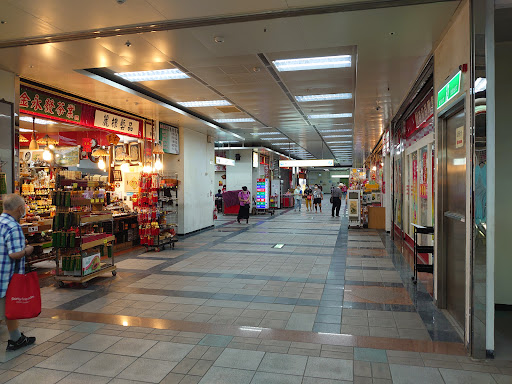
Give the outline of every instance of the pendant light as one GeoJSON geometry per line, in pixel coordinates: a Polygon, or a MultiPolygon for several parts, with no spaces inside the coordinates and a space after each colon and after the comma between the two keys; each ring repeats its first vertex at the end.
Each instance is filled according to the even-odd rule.
{"type": "Polygon", "coordinates": [[[33,117],[33,129],[31,141],[29,145],[29,150],[39,150],[39,144],[37,143],[35,131],[35,117],[33,117]]]}

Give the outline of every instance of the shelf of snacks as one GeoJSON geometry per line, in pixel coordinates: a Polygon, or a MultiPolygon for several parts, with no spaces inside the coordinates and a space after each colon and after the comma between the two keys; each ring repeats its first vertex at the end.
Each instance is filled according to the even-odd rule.
{"type": "Polygon", "coordinates": [[[113,233],[113,216],[111,212],[93,212],[93,204],[96,200],[105,201],[105,192],[101,190],[94,190],[88,189],[84,191],[74,190],[60,190],[55,192],[52,198],[56,206],[57,211],[53,220],[53,227],[52,242],[55,249],[57,266],[55,278],[61,287],[64,286],[64,282],[78,282],[85,286],[88,281],[110,271],[115,277],[116,271],[113,253],[114,242],[116,238],[113,233]]]}

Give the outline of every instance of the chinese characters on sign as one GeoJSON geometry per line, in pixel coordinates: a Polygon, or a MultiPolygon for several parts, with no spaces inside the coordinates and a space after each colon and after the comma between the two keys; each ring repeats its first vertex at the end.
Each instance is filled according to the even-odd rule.
{"type": "Polygon", "coordinates": [[[137,120],[127,118],[123,116],[117,115],[107,111],[96,110],[94,124],[96,127],[108,129],[114,131],[121,133],[134,135],[139,136],[139,121],[137,120]]]}
{"type": "Polygon", "coordinates": [[[20,88],[20,100],[19,107],[22,112],[31,112],[52,117],[75,122],[81,122],[82,105],[78,103],[27,87],[22,85],[20,88]]]}
{"type": "Polygon", "coordinates": [[[159,135],[162,146],[165,153],[172,154],[179,154],[179,128],[174,127],[164,123],[159,122],[159,135]]]}

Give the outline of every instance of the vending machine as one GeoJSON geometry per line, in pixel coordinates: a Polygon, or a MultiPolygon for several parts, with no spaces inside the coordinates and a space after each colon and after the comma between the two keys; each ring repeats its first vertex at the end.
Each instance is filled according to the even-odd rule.
{"type": "Polygon", "coordinates": [[[256,203],[256,208],[259,209],[268,209],[269,207],[269,179],[267,178],[259,178],[257,180],[256,203]]]}

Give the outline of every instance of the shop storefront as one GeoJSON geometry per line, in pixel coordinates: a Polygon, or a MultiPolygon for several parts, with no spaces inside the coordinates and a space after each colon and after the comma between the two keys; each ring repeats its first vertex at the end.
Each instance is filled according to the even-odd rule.
{"type": "Polygon", "coordinates": [[[26,263],[36,264],[46,260],[56,261],[56,277],[59,281],[84,283],[100,274],[115,272],[114,253],[139,245],[159,246],[162,240],[174,237],[177,219],[166,220],[166,214],[174,209],[160,204],[162,197],[173,206],[177,197],[177,178],[164,176],[161,156],[164,152],[161,144],[155,142],[156,134],[153,123],[133,115],[34,84],[22,82],[20,87],[19,108],[19,133],[15,141],[15,150],[19,155],[19,165],[15,170],[15,191],[23,196],[27,204],[27,215],[21,224],[28,240],[37,249],[26,263]]]}

